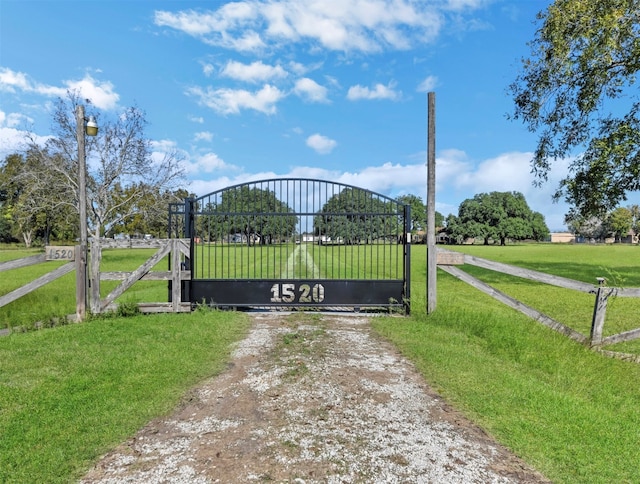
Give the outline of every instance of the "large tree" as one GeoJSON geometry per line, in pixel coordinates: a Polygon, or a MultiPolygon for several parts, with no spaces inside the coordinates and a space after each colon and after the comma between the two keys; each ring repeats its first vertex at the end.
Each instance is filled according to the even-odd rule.
{"type": "MultiPolygon", "coordinates": [[[[152,157],[151,140],[145,136],[146,118],[144,112],[134,106],[122,111],[114,120],[100,119],[98,137],[86,137],[87,181],[87,213],[89,220],[89,229],[93,237],[98,239],[113,226],[122,223],[137,214],[142,207],[148,207],[151,199],[163,204],[166,211],[166,200],[158,195],[174,188],[182,181],[181,156],[175,151],[167,152],[159,159],[152,157]]],[[[78,193],[78,156],[75,112],[81,100],[77,93],[69,92],[67,98],[57,100],[53,120],[53,135],[43,147],[31,136],[29,150],[30,156],[37,157],[37,170],[29,170],[20,175],[48,196],[41,201],[50,200],[58,204],[72,207],[77,214],[79,206],[78,193]]]]}
{"type": "Polygon", "coordinates": [[[571,159],[569,175],[560,182],[555,195],[556,199],[565,198],[582,216],[601,215],[611,210],[631,192],[640,189],[640,102],[635,84],[640,62],[640,2],[632,0],[556,0],[546,10],[538,14],[539,27],[531,46],[531,56],[522,60],[522,71],[508,89],[516,102],[513,118],[521,120],[540,137],[531,165],[539,183],[546,181],[553,163],[559,159],[571,159]]]}
{"type": "Polygon", "coordinates": [[[615,241],[621,241],[623,237],[627,236],[633,225],[633,215],[630,209],[623,207],[618,207],[609,214],[607,218],[607,227],[610,233],[613,234],[615,241]]]}
{"type": "Polygon", "coordinates": [[[464,240],[470,238],[480,238],[487,244],[490,240],[499,241],[501,245],[505,245],[507,240],[543,240],[549,233],[544,218],[540,213],[531,211],[525,199],[524,195],[518,192],[492,192],[479,194],[470,199],[464,200],[460,206],[458,216],[454,218],[450,216],[447,221],[447,233],[455,240],[464,240]]]}
{"type": "MultiPolygon", "coordinates": [[[[73,221],[64,190],[57,190],[63,183],[59,173],[48,170],[37,151],[31,150],[24,154],[11,154],[0,165],[0,199],[4,200],[4,209],[5,215],[11,222],[13,236],[21,238],[28,248],[36,238],[47,244],[52,236],[62,239],[73,238],[74,232],[71,227],[77,227],[77,214],[74,225],[69,225],[73,221]]],[[[58,158],[55,162],[64,166],[64,161],[58,158]]]]}
{"type": "Polygon", "coordinates": [[[398,225],[400,221],[396,203],[385,201],[375,194],[362,189],[348,187],[329,198],[322,208],[319,214],[314,217],[314,228],[316,235],[328,237],[334,241],[342,240],[346,244],[370,243],[381,237],[397,237],[397,233],[402,233],[403,228],[398,225]]]}
{"type": "Polygon", "coordinates": [[[237,187],[224,190],[221,194],[219,201],[210,203],[204,210],[206,216],[201,219],[203,226],[199,229],[206,233],[208,230],[202,228],[206,225],[212,226],[215,237],[224,240],[235,234],[243,234],[244,238],[248,245],[255,241],[263,245],[272,243],[278,240],[284,240],[293,237],[298,220],[293,209],[279,199],[273,191],[247,185],[242,185],[237,187]]]}

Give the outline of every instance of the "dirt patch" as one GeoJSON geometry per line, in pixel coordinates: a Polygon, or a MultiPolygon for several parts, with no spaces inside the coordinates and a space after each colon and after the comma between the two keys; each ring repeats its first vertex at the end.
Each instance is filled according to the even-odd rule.
{"type": "Polygon", "coordinates": [[[415,482],[472,483],[549,482],[502,447],[440,399],[393,346],[372,335],[367,317],[308,314],[284,315],[265,313],[254,315],[255,323],[248,337],[238,344],[227,371],[192,390],[182,407],[169,417],[151,422],[134,437],[101,459],[82,481],[86,483],[161,482],[183,483],[282,482],[307,483],[415,482]]]}

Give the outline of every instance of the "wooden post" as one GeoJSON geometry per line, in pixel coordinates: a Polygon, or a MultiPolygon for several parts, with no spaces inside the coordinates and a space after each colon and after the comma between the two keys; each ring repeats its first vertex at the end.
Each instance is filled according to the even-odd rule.
{"type": "Polygon", "coordinates": [[[602,342],[602,336],[605,319],[608,298],[612,294],[613,290],[605,286],[606,281],[602,278],[599,278],[600,285],[596,292],[590,338],[591,346],[599,346],[602,342]]]}
{"type": "Polygon", "coordinates": [[[76,321],[80,322],[84,320],[86,316],[86,311],[87,303],[86,299],[87,295],[86,288],[86,251],[82,251],[81,246],[76,246],[75,249],[76,292],[76,321]]]}
{"type": "Polygon", "coordinates": [[[101,314],[101,309],[100,280],[101,276],[100,272],[102,253],[101,241],[92,238],[91,242],[90,261],[90,276],[91,312],[94,314],[101,314]]]}
{"type": "Polygon", "coordinates": [[[435,92],[428,92],[428,131],[427,164],[427,274],[427,297],[426,310],[428,315],[436,310],[437,292],[436,288],[437,274],[437,262],[435,228],[435,187],[436,183],[435,164],[435,92]]]}
{"type": "Polygon", "coordinates": [[[173,239],[170,241],[171,245],[171,257],[172,273],[171,277],[172,281],[172,295],[171,293],[172,310],[177,313],[181,304],[181,280],[180,276],[181,272],[181,264],[180,259],[181,254],[179,248],[180,239],[173,239]]]}
{"type": "Polygon", "coordinates": [[[77,259],[84,264],[76,266],[77,274],[77,284],[83,284],[82,287],[76,287],[76,299],[83,301],[84,307],[76,310],[77,316],[79,321],[83,321],[86,315],[87,303],[87,219],[86,176],[85,128],[84,125],[85,111],[83,105],[77,105],[75,114],[76,118],[77,155],[78,159],[78,198],[79,220],[79,237],[80,243],[77,259]],[[83,292],[82,296],[79,291],[83,292]]]}

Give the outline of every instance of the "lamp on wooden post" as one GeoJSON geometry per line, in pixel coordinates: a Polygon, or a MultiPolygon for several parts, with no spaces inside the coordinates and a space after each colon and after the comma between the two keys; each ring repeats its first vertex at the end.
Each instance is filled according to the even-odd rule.
{"type": "Polygon", "coordinates": [[[86,164],[85,135],[92,136],[96,136],[98,131],[98,125],[93,115],[86,119],[84,105],[78,105],[75,112],[76,118],[76,133],[78,153],[78,193],[79,215],[79,228],[80,232],[79,236],[80,246],[77,252],[76,263],[76,317],[78,321],[83,321],[86,315],[87,301],[87,212],[86,175],[86,164]]]}

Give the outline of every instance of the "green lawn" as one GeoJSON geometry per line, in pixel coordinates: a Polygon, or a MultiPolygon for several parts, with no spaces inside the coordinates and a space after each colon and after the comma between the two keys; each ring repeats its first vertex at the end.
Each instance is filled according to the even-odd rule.
{"type": "Polygon", "coordinates": [[[66,483],[78,478],[100,455],[130,436],[150,419],[169,412],[195,383],[222,370],[228,358],[230,343],[243,337],[249,322],[242,314],[205,311],[198,311],[191,314],[142,315],[130,318],[106,319],[33,332],[0,337],[0,483],[66,483]]]}
{"type": "MultiPolygon", "coordinates": [[[[505,306],[439,270],[437,311],[426,315],[426,247],[417,244],[412,251],[412,317],[374,317],[374,329],[397,345],[445,398],[554,482],[579,483],[640,482],[640,365],[606,358],[505,306]]],[[[168,412],[192,384],[219,371],[228,356],[229,343],[243,336],[248,323],[241,313],[200,311],[191,314],[140,316],[99,320],[0,338],[0,482],[68,482],[78,476],[99,455],[128,436],[154,416],[168,412]]],[[[640,248],[628,246],[539,245],[447,247],[481,257],[593,283],[600,275],[627,287],[640,287],[636,261],[640,248]]],[[[588,335],[595,296],[534,283],[464,265],[464,270],[577,330],[588,335]]],[[[30,320],[42,307],[51,308],[57,296],[62,312],[75,308],[68,281],[55,291],[17,301],[9,314],[0,312],[1,319],[13,325],[17,316],[30,320]]],[[[637,299],[617,298],[611,301],[605,326],[605,335],[639,326],[637,299]]],[[[104,270],[131,270],[154,252],[136,251],[105,251],[104,270]]],[[[135,302],[166,300],[166,282],[140,282],[122,297],[135,302]]],[[[640,354],[637,341],[615,348],[640,354]]],[[[0,294],[7,285],[15,284],[14,278],[1,277],[0,294]]],[[[329,262],[330,247],[319,253],[329,262]]],[[[366,253],[358,263],[373,259],[366,253]]],[[[9,256],[0,250],[0,261],[9,256]]],[[[103,295],[110,290],[104,282],[103,295]]]]}
{"type": "MultiPolygon", "coordinates": [[[[606,358],[535,322],[443,272],[439,272],[437,310],[430,315],[425,315],[425,249],[413,247],[412,318],[375,318],[374,328],[393,342],[413,361],[426,378],[443,396],[498,439],[555,482],[578,483],[640,482],[640,385],[640,365],[606,358]]],[[[600,275],[602,270],[614,270],[640,286],[632,264],[639,247],[520,245],[503,247],[451,247],[477,256],[596,283],[592,274],[600,275]],[[573,270],[563,269],[564,262],[573,270]]],[[[594,297],[571,291],[552,289],[547,292],[537,285],[465,266],[465,270],[509,293],[537,303],[532,305],[565,322],[562,317],[567,316],[575,329],[588,331],[594,297]]],[[[640,320],[627,314],[628,325],[640,327],[640,320]]],[[[629,300],[617,299],[612,305],[620,307],[629,300]]]]}

